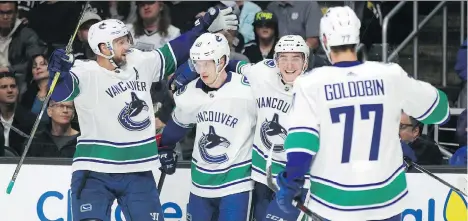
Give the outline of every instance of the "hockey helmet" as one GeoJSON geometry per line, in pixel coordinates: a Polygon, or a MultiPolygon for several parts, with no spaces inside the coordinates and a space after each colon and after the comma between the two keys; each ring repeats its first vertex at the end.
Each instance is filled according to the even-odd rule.
{"type": "Polygon", "coordinates": [[[110,60],[114,55],[113,45],[113,41],[118,38],[125,36],[128,36],[131,44],[133,44],[133,39],[131,34],[126,26],[122,21],[115,19],[107,19],[94,24],[89,28],[88,37],[88,41],[91,48],[94,53],[98,55],[102,56],[110,60]],[[111,55],[108,56],[103,54],[102,53],[99,48],[99,44],[105,44],[107,48],[111,51],[111,55]]]}
{"type": "Polygon", "coordinates": [[[351,8],[347,6],[342,7],[333,7],[329,8],[325,14],[321,19],[320,24],[320,38],[322,46],[324,49],[328,58],[331,63],[330,57],[331,47],[335,46],[348,45],[358,45],[360,42],[360,36],[359,38],[361,23],[359,19],[351,8]]]}
{"type": "Polygon", "coordinates": [[[225,62],[224,66],[221,70],[225,68],[229,61],[230,55],[230,49],[229,44],[225,36],[219,33],[204,33],[196,39],[190,50],[190,57],[191,61],[190,64],[196,67],[196,61],[203,60],[212,60],[215,62],[216,70],[217,72],[219,69],[219,65],[222,57],[225,57],[225,62]]]}

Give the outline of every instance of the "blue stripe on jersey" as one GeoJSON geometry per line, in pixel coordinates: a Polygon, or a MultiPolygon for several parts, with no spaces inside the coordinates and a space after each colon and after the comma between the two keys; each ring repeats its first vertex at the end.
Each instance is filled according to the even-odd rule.
{"type": "Polygon", "coordinates": [[[216,173],[223,172],[229,170],[234,167],[243,166],[251,163],[253,161],[249,160],[245,161],[231,165],[228,167],[223,169],[219,169],[211,170],[200,167],[197,165],[196,164],[197,161],[195,160],[196,159],[192,160],[196,166],[197,169],[204,172],[212,173],[216,173]]]}
{"type": "Polygon", "coordinates": [[[125,161],[121,162],[109,161],[94,159],[80,158],[76,158],[72,161],[75,162],[91,162],[104,164],[121,165],[137,164],[142,163],[158,160],[159,158],[159,156],[154,156],[156,157],[153,157],[145,159],[132,161],[125,161]]]}
{"type": "Polygon", "coordinates": [[[238,184],[247,182],[251,182],[252,181],[250,177],[246,178],[239,180],[235,182],[230,183],[219,186],[214,187],[212,186],[201,186],[197,184],[192,181],[192,184],[198,188],[203,189],[212,189],[210,190],[216,189],[220,189],[224,188],[238,184]]]}
{"type": "Polygon", "coordinates": [[[115,142],[104,140],[83,139],[78,139],[77,144],[103,144],[108,146],[109,145],[118,146],[122,147],[123,146],[133,146],[139,144],[151,142],[153,142],[155,141],[155,137],[151,137],[143,140],[131,142],[115,142]]]}
{"type": "Polygon", "coordinates": [[[317,136],[319,136],[319,131],[317,129],[310,127],[292,127],[287,131],[292,132],[296,130],[302,130],[311,131],[315,133],[316,133],[317,136]]]}
{"type": "Polygon", "coordinates": [[[429,107],[421,116],[414,118],[418,120],[423,118],[427,117],[427,115],[431,113],[437,103],[438,103],[439,99],[439,94],[436,90],[436,97],[434,101],[430,107],[429,107]]]}

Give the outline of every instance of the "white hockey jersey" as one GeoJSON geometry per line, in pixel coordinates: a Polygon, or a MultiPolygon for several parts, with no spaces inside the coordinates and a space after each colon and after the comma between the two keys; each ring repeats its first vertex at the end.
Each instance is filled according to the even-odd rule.
{"type": "Polygon", "coordinates": [[[94,61],[85,61],[77,60],[71,70],[73,83],[69,85],[65,84],[57,85],[55,93],[61,94],[63,101],[74,100],[80,126],[81,135],[77,138],[77,144],[73,162],[73,170],[87,170],[106,173],[123,173],[143,171],[148,171],[159,167],[158,153],[155,138],[155,127],[153,106],[150,94],[151,83],[158,81],[165,75],[173,73],[175,69],[175,60],[172,56],[169,44],[158,50],[149,52],[142,52],[138,50],[133,50],[127,54],[127,64],[122,68],[111,71],[101,67],[94,61]]]}
{"type": "Polygon", "coordinates": [[[400,118],[402,111],[425,123],[436,124],[443,122],[448,118],[449,109],[446,95],[429,84],[410,78],[399,65],[374,62],[357,63],[345,62],[335,66],[318,68],[295,80],[293,106],[288,119],[289,134],[285,143],[286,152],[303,152],[315,155],[311,170],[311,198],[308,207],[318,214],[329,220],[345,220],[349,221],[378,220],[391,217],[400,213],[408,206],[404,203],[408,192],[402,150],[398,135],[400,118]]]}
{"type": "Polygon", "coordinates": [[[256,113],[255,102],[249,85],[245,77],[236,73],[229,73],[225,84],[216,91],[211,91],[207,93],[201,89],[203,82],[198,78],[177,91],[174,95],[176,106],[172,116],[175,123],[182,127],[188,127],[192,124],[196,124],[196,136],[192,156],[191,176],[192,180],[191,192],[198,196],[210,198],[214,198],[252,190],[254,185],[251,176],[251,166],[253,138],[256,121],[256,113]]]}
{"type": "MultiPolygon", "coordinates": [[[[271,154],[271,170],[273,177],[283,170],[286,164],[287,159],[285,150],[283,145],[287,135],[287,128],[284,127],[285,120],[290,110],[292,102],[292,87],[282,83],[279,69],[275,67],[274,60],[270,59],[266,59],[255,64],[239,63],[237,69],[239,73],[245,76],[249,79],[257,105],[257,110],[258,118],[255,133],[254,146],[252,158],[252,179],[263,184],[267,185],[267,179],[266,175],[267,161],[271,154]]],[[[308,188],[309,182],[305,182],[305,187],[308,188]]]]}

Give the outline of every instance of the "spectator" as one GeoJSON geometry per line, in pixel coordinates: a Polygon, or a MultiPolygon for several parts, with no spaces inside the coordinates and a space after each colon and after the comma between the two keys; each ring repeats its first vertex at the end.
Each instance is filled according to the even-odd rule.
{"type": "Polygon", "coordinates": [[[256,63],[264,59],[273,59],[274,53],[274,48],[278,39],[278,22],[275,15],[273,13],[266,11],[261,11],[256,14],[254,23],[253,24],[255,35],[255,40],[247,44],[244,53],[249,59],[252,63],[256,63]]]}
{"type": "Polygon", "coordinates": [[[108,4],[109,8],[108,9],[108,15],[107,13],[108,18],[116,19],[120,20],[125,23],[132,23],[136,21],[137,19],[137,7],[135,1],[109,1],[108,4]]]}
{"type": "Polygon", "coordinates": [[[234,40],[235,42],[236,37],[234,36],[236,36],[238,32],[234,30],[229,30],[227,31],[223,31],[219,32],[222,33],[226,38],[229,44],[231,49],[230,58],[232,60],[239,60],[247,62],[250,62],[248,58],[244,55],[238,52],[236,52],[235,47],[233,43],[234,40]]]}
{"type": "Polygon", "coordinates": [[[262,10],[261,9],[257,4],[249,1],[221,1],[225,6],[232,7],[236,10],[233,11],[238,15],[239,19],[239,33],[243,36],[244,40],[243,44],[251,41],[254,40],[255,36],[254,32],[253,23],[255,18],[255,14],[262,10]]]}
{"type": "Polygon", "coordinates": [[[132,24],[127,25],[134,38],[135,44],[135,48],[145,51],[153,50],[159,48],[180,35],[180,30],[171,24],[169,8],[161,1],[156,1],[152,2],[137,2],[138,10],[137,20],[132,24]]]}
{"type": "MultiPolygon", "coordinates": [[[[27,71],[27,63],[33,55],[45,52],[45,47],[34,31],[22,24],[21,20],[17,18],[17,2],[8,2],[0,2],[0,11],[2,15],[0,19],[0,33],[1,37],[0,46],[0,72],[10,72],[19,74],[22,79],[27,71]]],[[[23,82],[21,78],[19,83],[23,82]]]]}
{"type": "Polygon", "coordinates": [[[462,81],[462,89],[460,93],[459,92],[458,103],[458,107],[461,108],[467,108],[467,40],[465,40],[462,45],[458,52],[457,57],[456,65],[455,66],[455,70],[459,76],[462,81]]]}
{"type": "Polygon", "coordinates": [[[443,158],[438,146],[426,136],[421,134],[423,126],[423,124],[412,117],[403,113],[401,114],[399,134],[402,141],[408,144],[411,148],[415,152],[418,163],[422,165],[438,165],[442,164],[443,158]]]}
{"type": "MultiPolygon", "coordinates": [[[[74,32],[80,16],[84,2],[46,1],[31,9],[27,15],[28,22],[28,26],[36,32],[41,40],[45,42],[49,48],[49,52],[58,47],[63,47],[67,44],[72,33],[74,32]]],[[[41,51],[33,54],[45,53],[41,51]]]]}
{"type": "Polygon", "coordinates": [[[97,59],[95,54],[91,49],[88,42],[88,31],[91,26],[96,23],[102,20],[100,16],[97,14],[91,11],[87,11],[84,15],[79,27],[76,38],[75,39],[72,46],[73,50],[73,54],[75,59],[88,59],[93,60],[97,59]]]}
{"type": "MultiPolygon", "coordinates": [[[[28,64],[28,72],[26,76],[26,81],[28,85],[26,92],[22,95],[21,104],[25,109],[30,111],[37,116],[41,110],[43,103],[48,92],[48,83],[49,73],[47,69],[48,65],[48,62],[44,54],[40,54],[32,57],[32,58],[28,64]]],[[[49,122],[49,117],[44,114],[40,120],[44,122],[49,122]]]]}
{"type": "Polygon", "coordinates": [[[8,72],[0,72],[0,120],[1,122],[0,129],[3,133],[5,141],[4,145],[13,148],[18,154],[22,154],[23,150],[23,144],[27,136],[30,132],[35,121],[35,115],[21,106],[22,105],[17,105],[18,91],[17,85],[14,73],[8,72]],[[20,134],[16,129],[11,129],[11,125],[22,132],[20,134]]]}
{"type": "Polygon", "coordinates": [[[165,3],[169,6],[171,12],[182,12],[180,13],[173,13],[169,16],[171,16],[171,22],[175,27],[179,28],[181,33],[190,30],[194,25],[194,23],[198,14],[207,10],[208,8],[213,7],[220,2],[214,1],[169,1],[165,3]]]}
{"type": "Polygon", "coordinates": [[[317,49],[319,45],[319,31],[320,21],[322,14],[320,7],[316,1],[279,1],[277,2],[272,2],[267,6],[267,10],[275,14],[278,20],[279,24],[278,26],[279,30],[279,37],[286,35],[299,35],[303,37],[306,41],[307,45],[312,49],[317,49]]]}
{"type": "Polygon", "coordinates": [[[79,136],[79,132],[75,130],[71,127],[71,122],[75,114],[74,106],[72,101],[58,103],[54,101],[50,101],[48,106],[47,113],[51,120],[45,129],[36,134],[32,142],[30,151],[28,152],[28,156],[33,157],[55,157],[72,158],[74,154],[77,142],[77,137],[79,136]]]}
{"type": "Polygon", "coordinates": [[[456,131],[458,142],[460,146],[458,150],[457,150],[449,160],[449,164],[451,165],[458,166],[466,166],[467,164],[467,113],[467,109],[465,109],[460,115],[457,122],[457,127],[456,131]]]}

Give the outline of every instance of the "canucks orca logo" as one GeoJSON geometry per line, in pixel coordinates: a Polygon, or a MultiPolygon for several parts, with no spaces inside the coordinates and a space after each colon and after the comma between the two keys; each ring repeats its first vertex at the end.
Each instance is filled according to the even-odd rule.
{"type": "Polygon", "coordinates": [[[227,148],[230,146],[230,142],[225,138],[216,134],[215,130],[213,126],[209,126],[209,130],[208,134],[203,133],[198,143],[200,152],[202,159],[209,163],[216,164],[220,164],[225,162],[229,160],[229,159],[226,153],[225,153],[218,155],[212,155],[208,153],[208,150],[212,150],[217,151],[213,148],[220,146],[221,147],[227,148]]]}
{"type": "Polygon", "coordinates": [[[144,100],[140,100],[135,93],[136,92],[131,92],[131,99],[132,99],[130,103],[126,103],[126,105],[121,111],[118,116],[118,120],[121,125],[126,129],[130,131],[140,131],[146,129],[151,123],[149,116],[141,120],[138,120],[139,115],[144,111],[148,112],[148,105],[144,100]]]}
{"type": "Polygon", "coordinates": [[[279,124],[279,117],[277,113],[275,113],[271,121],[270,120],[269,122],[267,118],[262,124],[260,130],[260,135],[262,142],[266,148],[271,149],[272,145],[273,147],[273,151],[276,152],[283,152],[284,150],[284,141],[287,135],[287,132],[285,128],[279,124]],[[275,139],[281,138],[277,142],[273,143],[272,141],[275,137],[279,137],[275,139]]]}

